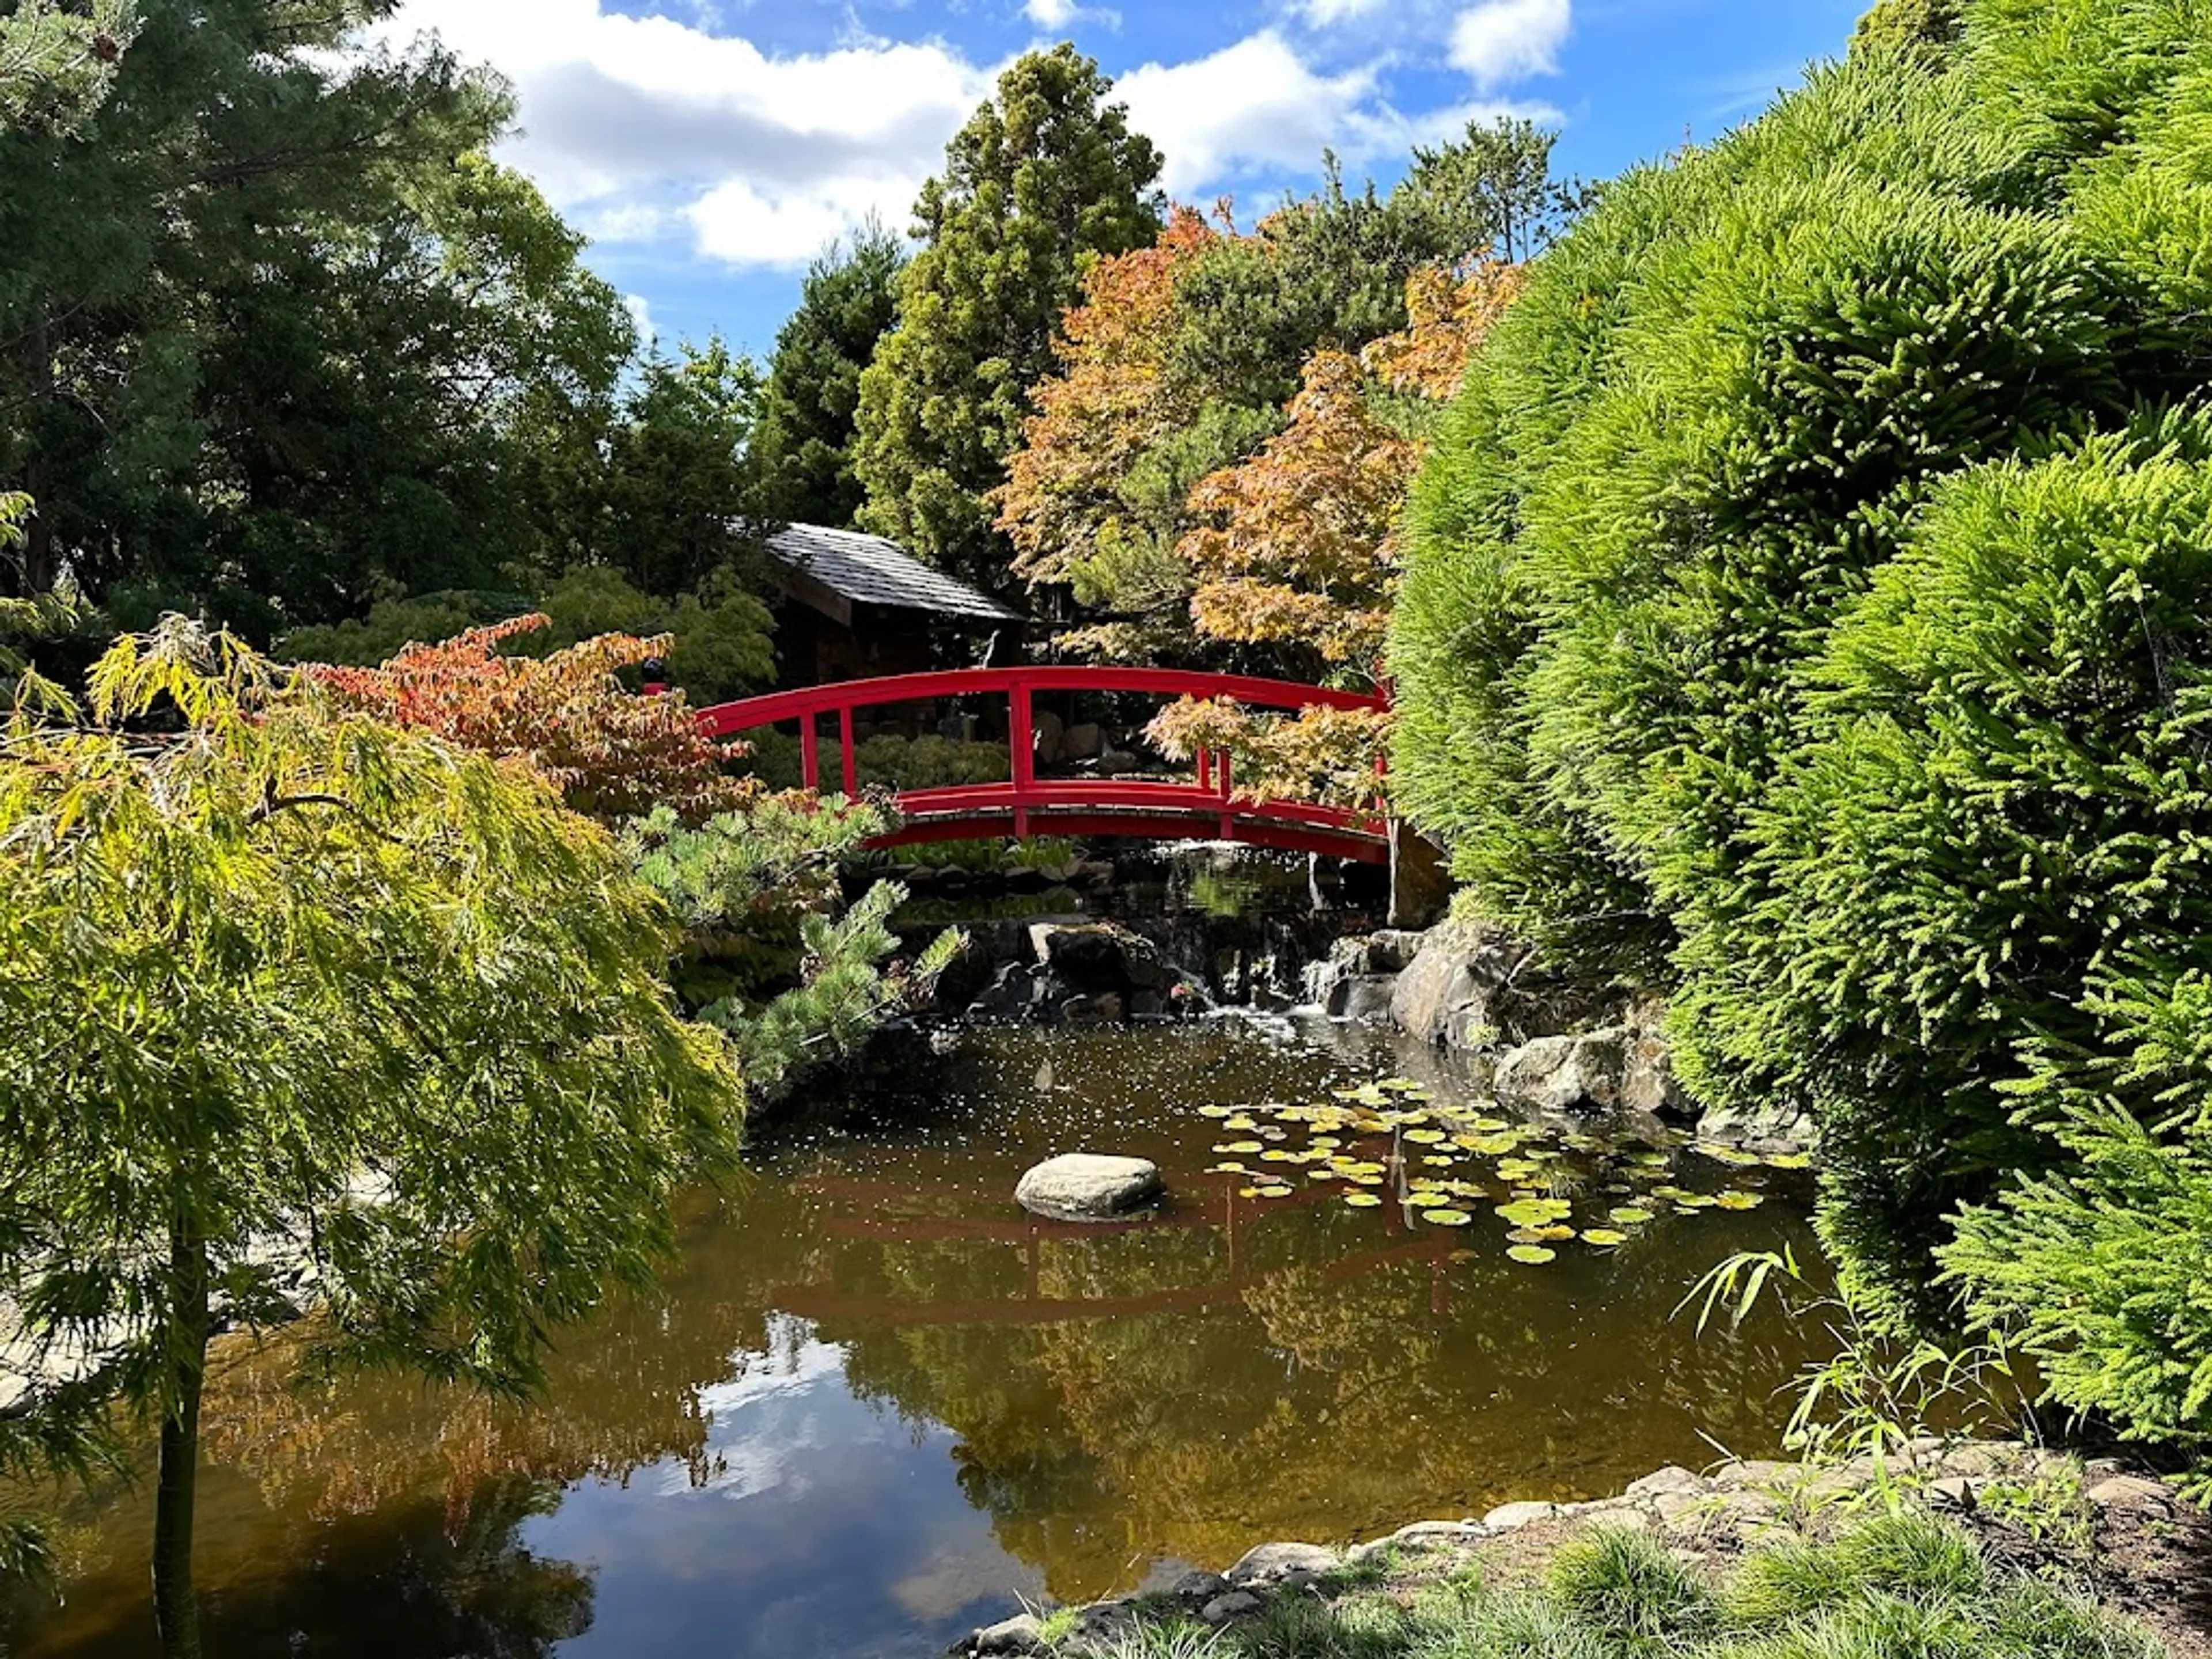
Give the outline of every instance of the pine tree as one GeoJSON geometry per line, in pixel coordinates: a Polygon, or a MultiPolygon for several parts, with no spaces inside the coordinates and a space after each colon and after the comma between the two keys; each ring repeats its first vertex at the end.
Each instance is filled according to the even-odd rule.
{"type": "Polygon", "coordinates": [[[865,496],[852,458],[862,374],[896,318],[896,283],[905,258],[900,242],[887,230],[872,221],[847,245],[835,245],[809,268],[797,308],[778,333],[760,423],[750,451],[760,477],[763,508],[776,520],[846,527],[854,522],[865,496]]]}
{"type": "Polygon", "coordinates": [[[994,526],[988,493],[1006,480],[1007,459],[1020,444],[1032,386],[1053,368],[1052,336],[1061,311],[1076,300],[1084,256],[1122,253],[1153,240],[1164,208],[1153,186],[1162,163],[1154,145],[1128,128],[1123,106],[1105,102],[1111,84],[1093,63],[1066,44],[1023,57],[1000,77],[997,92],[949,145],[945,173],[927,185],[915,210],[922,247],[899,282],[898,325],[882,343],[861,383],[854,468],[867,493],[861,524],[986,586],[1006,587],[1012,553],[994,526]]]}

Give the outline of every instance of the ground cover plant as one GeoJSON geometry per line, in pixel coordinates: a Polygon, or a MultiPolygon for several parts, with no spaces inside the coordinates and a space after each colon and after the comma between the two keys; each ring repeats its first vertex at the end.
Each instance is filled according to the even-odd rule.
{"type": "Polygon", "coordinates": [[[1816,1113],[1827,1159],[1823,1225],[1855,1291],[1893,1322],[2017,1326],[2063,1401],[2192,1449],[2212,1430],[2212,1346],[2195,1290],[2205,1281],[2208,1048],[2196,1016],[2212,965],[2198,869],[2208,848],[2204,591],[2212,537],[2212,428],[2199,400],[2212,349],[2212,10],[2191,0],[1972,0],[1958,9],[1896,8],[1839,63],[1724,141],[1628,174],[1532,270],[1520,301],[1494,325],[1415,489],[1408,573],[1393,634],[1400,799],[1450,847],[1477,906],[1571,958],[1668,992],[1682,1076],[1710,1103],[1754,1110],[1779,1097],[1816,1113]]]}
{"type": "Polygon", "coordinates": [[[1109,1659],[1632,1659],[1664,1655],[1701,1659],[1892,1659],[1902,1655],[2008,1656],[2008,1659],[2156,1659],[2165,1650],[2154,1638],[2054,1584],[1992,1565],[1966,1534],[1923,1516],[1890,1516],[1822,1542],[1795,1537],[1759,1547],[1717,1580],[1692,1569],[1645,1533],[1601,1530],[1563,1545],[1537,1582],[1492,1588],[1474,1569],[1453,1577],[1328,1598],[1286,1593],[1249,1623],[1218,1631],[1176,1619],[1151,1622],[1088,1651],[1109,1659]]]}

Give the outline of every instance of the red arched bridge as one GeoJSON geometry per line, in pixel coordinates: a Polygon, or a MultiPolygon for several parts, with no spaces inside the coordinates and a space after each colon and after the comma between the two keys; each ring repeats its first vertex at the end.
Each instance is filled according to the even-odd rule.
{"type": "Polygon", "coordinates": [[[1036,775],[1035,699],[1039,694],[1076,693],[1220,699],[1255,709],[1295,711],[1320,707],[1352,710],[1387,708],[1383,697],[1269,679],[1163,670],[1048,666],[951,671],[842,682],[766,696],[705,708],[698,715],[702,728],[716,737],[733,737],[796,720],[804,785],[817,790],[823,774],[820,717],[837,716],[835,785],[849,796],[859,793],[854,720],[858,710],[951,699],[969,708],[989,698],[1007,700],[1009,781],[904,791],[896,799],[903,823],[878,846],[1048,835],[1220,840],[1374,863],[1389,862],[1389,829],[1381,815],[1296,801],[1239,799],[1226,752],[1200,752],[1191,779],[1036,775]]]}

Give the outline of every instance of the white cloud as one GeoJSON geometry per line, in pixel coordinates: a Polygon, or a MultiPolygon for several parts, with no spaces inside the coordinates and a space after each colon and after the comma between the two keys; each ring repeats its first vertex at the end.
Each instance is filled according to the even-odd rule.
{"type": "Polygon", "coordinates": [[[1450,62],[1472,77],[1479,88],[1486,90],[1517,79],[1558,73],[1557,52],[1568,36],[1571,23],[1571,0],[1486,0],[1460,15],[1454,27],[1450,48],[1450,62]]]}
{"type": "Polygon", "coordinates": [[[1063,29],[1078,18],[1080,9],[1075,0],[1025,0],[1024,12],[1030,21],[1044,30],[1063,29]]]}
{"type": "Polygon", "coordinates": [[[1120,78],[1115,94],[1128,104],[1132,125],[1154,139],[1165,155],[1164,187],[1184,200],[1243,174],[1310,174],[1326,148],[1352,166],[1407,152],[1416,143],[1435,143],[1462,131],[1469,121],[1533,112],[1522,106],[1463,104],[1408,116],[1380,95],[1378,68],[1369,65],[1332,76],[1316,73],[1278,33],[1269,28],[1199,60],[1172,65],[1149,64],[1120,78]]]}
{"type": "Polygon", "coordinates": [[[635,293],[623,295],[623,301],[631,318],[641,342],[649,347],[658,339],[659,329],[653,317],[649,303],[646,296],[635,293]]]}
{"type": "Polygon", "coordinates": [[[1309,24],[1318,28],[1331,27],[1374,14],[1383,7],[1388,0],[1298,0],[1296,10],[1309,24]]]}
{"type": "Polygon", "coordinates": [[[939,163],[945,141],[989,91],[992,75],[942,43],[860,40],[821,52],[772,58],[747,40],[665,16],[629,17],[604,9],[600,0],[410,0],[370,38],[398,45],[433,32],[464,58],[490,63],[515,84],[522,133],[502,148],[502,158],[528,172],[556,204],[605,240],[647,240],[689,230],[697,252],[733,264],[798,265],[872,212],[895,226],[904,222],[921,183],[939,163]]]}
{"type": "MultiPolygon", "coordinates": [[[[408,0],[368,38],[399,46],[432,32],[464,58],[489,63],[515,85],[521,131],[501,150],[581,228],[603,243],[682,251],[727,265],[795,269],[871,216],[902,228],[922,182],[941,165],[945,143],[991,90],[996,71],[936,39],[900,42],[854,34],[830,50],[773,57],[741,36],[709,32],[696,0],[659,0],[685,16],[620,15],[605,0],[408,0]]],[[[1194,61],[1147,64],[1119,77],[1115,94],[1164,153],[1169,191],[1197,201],[1237,182],[1273,186],[1311,175],[1325,147],[1355,168],[1403,155],[1410,145],[1448,137],[1473,118],[1547,111],[1481,101],[1407,115],[1385,95],[1382,60],[1334,72],[1317,70],[1281,33],[1269,27],[1194,61]]],[[[1565,28],[1569,0],[1492,0],[1462,17],[1454,56],[1482,85],[1545,67],[1565,28]]],[[[1024,0],[1038,23],[1098,14],[1075,0],[1024,0]]],[[[1298,0],[1310,13],[1349,18],[1386,0],[1298,0]]]]}

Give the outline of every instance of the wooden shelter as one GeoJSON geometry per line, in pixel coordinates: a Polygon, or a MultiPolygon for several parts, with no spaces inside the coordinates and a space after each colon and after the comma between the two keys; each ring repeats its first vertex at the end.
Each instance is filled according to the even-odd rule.
{"type": "Polygon", "coordinates": [[[886,538],[853,531],[793,524],[769,537],[767,550],[782,574],[783,598],[776,611],[780,690],[956,666],[1005,666],[1021,660],[1025,618],[1020,611],[921,561],[886,538]]]}

